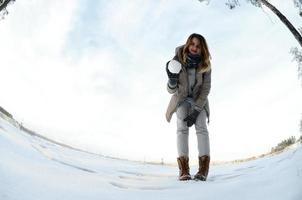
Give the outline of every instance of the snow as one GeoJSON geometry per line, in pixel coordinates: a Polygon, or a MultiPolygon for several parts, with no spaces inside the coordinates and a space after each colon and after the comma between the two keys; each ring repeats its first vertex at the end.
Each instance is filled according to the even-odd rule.
{"type": "MultiPolygon", "coordinates": [[[[59,145],[20,130],[17,123],[0,115],[0,199],[17,200],[52,200],[56,199],[69,200],[81,200],[85,199],[92,200],[102,199],[106,200],[115,199],[174,199],[211,199],[238,200],[247,199],[302,200],[302,146],[298,145],[280,154],[251,161],[237,164],[226,164],[211,166],[207,183],[192,181],[181,182],[177,180],[178,171],[177,166],[144,163],[111,158],[77,150],[59,145]]],[[[196,172],[198,166],[191,166],[191,175],[196,172]]]]}

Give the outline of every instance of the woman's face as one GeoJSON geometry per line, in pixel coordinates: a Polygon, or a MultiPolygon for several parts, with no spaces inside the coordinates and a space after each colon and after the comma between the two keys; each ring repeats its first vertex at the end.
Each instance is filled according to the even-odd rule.
{"type": "Polygon", "coordinates": [[[201,53],[201,46],[200,42],[197,38],[193,37],[191,40],[190,44],[188,49],[191,54],[196,55],[200,55],[201,53]]]}

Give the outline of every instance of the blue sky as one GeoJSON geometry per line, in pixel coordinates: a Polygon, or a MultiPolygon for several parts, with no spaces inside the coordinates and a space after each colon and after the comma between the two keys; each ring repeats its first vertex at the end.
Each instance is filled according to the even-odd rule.
{"type": "MultiPolygon", "coordinates": [[[[1,66],[0,95],[0,105],[8,110],[19,120],[29,127],[51,138],[91,151],[107,155],[140,160],[158,160],[162,158],[173,162],[176,156],[175,116],[169,125],[165,120],[165,112],[170,96],[166,90],[165,63],[173,57],[175,47],[184,43],[189,34],[196,32],[204,35],[207,40],[213,59],[212,89],[209,97],[212,114],[210,127],[211,152],[214,160],[225,160],[245,157],[266,152],[280,141],[292,135],[298,136],[299,132],[298,124],[301,117],[302,101],[300,82],[297,77],[297,66],[289,52],[290,48],[298,44],[286,28],[269,10],[256,8],[244,2],[236,10],[228,10],[221,1],[212,1],[209,5],[194,0],[130,1],[123,0],[107,1],[79,1],[73,0],[42,2],[34,0],[25,2],[18,1],[9,8],[10,14],[0,24],[0,41],[2,45],[0,52],[3,57],[1,66]]],[[[279,0],[272,1],[292,22],[297,27],[301,26],[301,18],[292,4],[279,0]]],[[[190,130],[190,146],[191,156],[196,156],[195,130],[190,130]]]]}

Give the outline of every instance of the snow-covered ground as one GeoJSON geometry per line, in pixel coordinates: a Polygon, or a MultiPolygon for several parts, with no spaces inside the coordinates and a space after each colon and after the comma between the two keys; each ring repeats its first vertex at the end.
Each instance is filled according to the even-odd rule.
{"type": "MultiPolygon", "coordinates": [[[[76,150],[59,145],[35,136],[30,135],[20,130],[17,125],[0,116],[0,199],[19,200],[85,200],[136,199],[199,199],[244,200],[248,199],[283,200],[302,200],[302,149],[301,144],[278,155],[238,164],[219,165],[210,167],[208,182],[199,182],[193,181],[181,182],[177,180],[178,170],[176,166],[157,165],[114,159],[76,150]]],[[[196,171],[196,166],[190,168],[193,175],[196,171]]]]}

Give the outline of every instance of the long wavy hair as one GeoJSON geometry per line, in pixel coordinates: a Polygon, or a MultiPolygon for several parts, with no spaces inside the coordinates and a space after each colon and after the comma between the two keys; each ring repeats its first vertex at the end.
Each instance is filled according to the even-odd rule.
{"type": "Polygon", "coordinates": [[[198,73],[202,73],[210,71],[211,67],[211,63],[210,61],[211,57],[206,40],[205,39],[202,35],[196,33],[192,33],[188,38],[185,45],[178,52],[178,57],[180,61],[182,64],[186,64],[186,61],[187,55],[189,52],[189,47],[191,43],[193,38],[195,38],[199,40],[201,47],[201,52],[200,57],[201,55],[201,61],[198,67],[197,66],[197,71],[198,73]]]}

